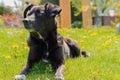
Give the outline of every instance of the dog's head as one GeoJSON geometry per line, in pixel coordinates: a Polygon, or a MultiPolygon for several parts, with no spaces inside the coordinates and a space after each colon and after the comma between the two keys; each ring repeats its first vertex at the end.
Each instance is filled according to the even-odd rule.
{"type": "Polygon", "coordinates": [[[38,32],[42,34],[46,32],[47,31],[48,32],[52,31],[52,30],[57,28],[56,21],[55,20],[55,16],[59,14],[61,12],[61,8],[58,6],[51,3],[45,3],[47,4],[43,5],[36,6],[32,4],[27,7],[24,12],[24,17],[23,22],[26,29],[33,32],[38,32]]]}

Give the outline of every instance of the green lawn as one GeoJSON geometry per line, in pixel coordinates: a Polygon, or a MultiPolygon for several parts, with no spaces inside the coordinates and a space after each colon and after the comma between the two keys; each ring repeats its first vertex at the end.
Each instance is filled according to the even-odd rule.
{"type": "MultiPolygon", "coordinates": [[[[114,28],[108,27],[101,27],[101,28],[81,29],[69,29],[71,30],[63,29],[58,29],[58,30],[62,35],[67,36],[78,41],[78,42],[81,47],[81,49],[89,51],[91,53],[92,57],[88,58],[81,57],[67,60],[65,66],[66,64],[65,80],[120,80],[120,38],[120,34],[116,32],[114,28]]],[[[0,28],[0,80],[14,80],[14,76],[20,72],[23,68],[26,62],[27,55],[29,50],[27,45],[26,42],[27,38],[29,34],[25,29],[15,28],[0,28]]],[[[28,80],[54,80],[53,75],[54,77],[54,73],[52,70],[50,65],[40,62],[40,63],[35,65],[31,72],[31,73],[28,74],[27,79],[28,80]]]]}

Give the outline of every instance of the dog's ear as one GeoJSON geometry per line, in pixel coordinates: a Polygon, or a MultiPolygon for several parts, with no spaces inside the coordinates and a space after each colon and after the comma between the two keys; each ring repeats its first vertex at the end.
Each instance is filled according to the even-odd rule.
{"type": "Polygon", "coordinates": [[[54,17],[59,14],[60,14],[60,13],[62,10],[60,7],[51,3],[46,3],[45,6],[45,11],[48,16],[54,17]]]}
{"type": "Polygon", "coordinates": [[[63,10],[58,6],[56,6],[53,11],[54,14],[56,15],[61,14],[59,13],[63,10]]]}
{"type": "Polygon", "coordinates": [[[27,7],[26,8],[24,11],[24,18],[26,18],[27,14],[28,11],[32,9],[31,8],[35,5],[31,4],[27,7]]]}

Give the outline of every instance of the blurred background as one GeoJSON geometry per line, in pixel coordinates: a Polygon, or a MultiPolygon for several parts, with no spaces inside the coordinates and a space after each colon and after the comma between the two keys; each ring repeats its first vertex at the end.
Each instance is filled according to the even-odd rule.
{"type": "MultiPolygon", "coordinates": [[[[23,27],[21,20],[23,12],[23,11],[27,6],[28,5],[30,4],[28,3],[41,4],[47,2],[51,2],[59,5],[59,0],[0,0],[0,26],[3,26],[5,24],[6,27],[23,27]]],[[[120,0],[91,0],[89,4],[90,4],[92,13],[92,24],[96,26],[114,26],[120,22],[119,18],[120,14],[120,0]]],[[[71,22],[73,29],[74,27],[81,28],[82,26],[82,6],[81,1],[83,0],[70,0],[71,6],[71,22]]]]}

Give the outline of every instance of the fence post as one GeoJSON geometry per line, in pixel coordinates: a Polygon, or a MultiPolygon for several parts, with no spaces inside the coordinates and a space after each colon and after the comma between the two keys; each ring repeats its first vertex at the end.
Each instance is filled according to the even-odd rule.
{"type": "Polygon", "coordinates": [[[59,0],[60,7],[62,8],[61,14],[60,17],[60,26],[61,28],[65,27],[66,28],[70,28],[71,26],[71,6],[70,8],[71,4],[70,6],[70,0],[59,0]]]}
{"type": "Polygon", "coordinates": [[[82,16],[83,28],[89,28],[87,27],[92,26],[92,13],[90,5],[90,1],[92,0],[82,0],[82,16]]]}

